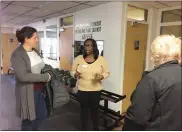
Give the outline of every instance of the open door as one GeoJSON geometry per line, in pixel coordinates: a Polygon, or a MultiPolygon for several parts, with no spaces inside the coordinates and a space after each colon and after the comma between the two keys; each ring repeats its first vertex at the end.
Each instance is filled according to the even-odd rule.
{"type": "Polygon", "coordinates": [[[71,27],[69,28],[65,28],[64,32],[60,32],[60,68],[64,70],[70,70],[71,68],[71,64],[73,53],[72,47],[73,43],[73,28],[71,27]]]}
{"type": "Polygon", "coordinates": [[[19,46],[19,43],[18,42],[15,34],[11,34],[5,33],[0,37],[2,37],[1,42],[2,40],[2,58],[3,64],[2,66],[3,74],[6,74],[8,71],[8,67],[11,67],[11,63],[10,61],[11,55],[15,49],[19,46]]]}
{"type": "Polygon", "coordinates": [[[146,24],[137,23],[129,22],[128,20],[127,25],[126,41],[125,58],[125,62],[124,79],[123,94],[125,94],[127,98],[123,100],[122,107],[122,112],[126,112],[127,109],[130,104],[131,104],[130,99],[132,93],[136,87],[137,83],[138,83],[142,76],[142,72],[144,71],[145,65],[146,51],[148,32],[148,25],[146,24]]]}

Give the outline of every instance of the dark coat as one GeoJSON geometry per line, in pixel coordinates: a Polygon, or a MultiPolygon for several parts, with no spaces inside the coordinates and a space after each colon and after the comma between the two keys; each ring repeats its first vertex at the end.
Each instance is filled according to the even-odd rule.
{"type": "Polygon", "coordinates": [[[69,102],[70,98],[69,94],[66,88],[64,87],[63,86],[59,78],[59,75],[57,71],[49,65],[44,65],[46,66],[42,69],[42,73],[49,73],[51,76],[51,81],[47,83],[46,82],[46,87],[43,92],[44,94],[47,106],[49,115],[52,115],[54,110],[54,109],[58,108],[62,106],[68,102],[69,102]]]}
{"type": "Polygon", "coordinates": [[[149,72],[144,76],[141,79],[131,97],[131,105],[128,109],[126,113],[126,116],[123,128],[124,131],[128,130],[133,131],[140,130],[153,130],[151,131],[168,130],[172,131],[177,130],[182,130],[182,88],[181,86],[182,82],[181,71],[181,67],[178,63],[177,61],[171,61],[169,62],[161,65],[153,70],[149,72]]]}

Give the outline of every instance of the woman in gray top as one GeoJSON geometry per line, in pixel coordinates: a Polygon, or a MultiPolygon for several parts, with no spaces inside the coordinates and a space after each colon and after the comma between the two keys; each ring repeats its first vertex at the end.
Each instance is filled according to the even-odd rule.
{"type": "Polygon", "coordinates": [[[17,112],[18,116],[22,119],[22,130],[37,130],[39,125],[42,120],[46,118],[47,114],[47,110],[45,101],[43,96],[41,92],[44,87],[44,83],[50,81],[52,77],[48,74],[41,74],[41,69],[43,69],[45,65],[42,59],[35,48],[37,47],[38,41],[38,37],[37,30],[31,27],[26,26],[16,32],[16,36],[18,40],[21,44],[12,54],[11,59],[12,67],[13,67],[16,78],[16,88],[15,92],[16,96],[16,102],[17,112]]]}

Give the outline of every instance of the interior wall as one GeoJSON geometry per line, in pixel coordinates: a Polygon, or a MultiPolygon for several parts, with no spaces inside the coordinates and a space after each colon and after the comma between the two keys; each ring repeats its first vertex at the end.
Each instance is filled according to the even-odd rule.
{"type": "Polygon", "coordinates": [[[1,33],[13,33],[14,29],[13,27],[1,27],[1,33]]]}
{"type": "MultiPolygon", "coordinates": [[[[103,4],[95,7],[86,9],[75,13],[75,26],[79,25],[80,24],[88,24],[92,22],[99,21],[101,21],[101,32],[96,32],[92,33],[92,37],[96,40],[103,40],[104,42],[104,56],[108,63],[110,72],[111,72],[110,77],[104,81],[104,89],[118,94],[121,94],[122,89],[121,91],[120,83],[122,80],[120,74],[124,74],[119,72],[121,68],[121,62],[120,58],[122,46],[121,41],[121,39],[125,39],[121,37],[121,24],[122,20],[124,20],[122,17],[122,4],[124,4],[124,2],[111,2],[109,3],[103,4]]],[[[118,111],[121,109],[121,103],[115,104],[110,103],[109,106],[112,109],[118,111]]],[[[75,33],[75,40],[80,41],[84,41],[82,38],[82,34],[76,34],[76,31],[75,33]]]]}
{"type": "Polygon", "coordinates": [[[8,67],[11,66],[10,59],[12,52],[16,49],[19,44],[16,38],[16,35],[15,34],[3,33],[1,37],[2,48],[2,52],[3,68],[3,74],[7,73],[8,71],[8,67]],[[12,43],[10,40],[11,38],[13,41],[12,43]]]}

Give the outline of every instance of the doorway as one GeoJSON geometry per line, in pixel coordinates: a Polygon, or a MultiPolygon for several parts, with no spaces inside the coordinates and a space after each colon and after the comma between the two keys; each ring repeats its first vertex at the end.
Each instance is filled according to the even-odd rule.
{"type": "Polygon", "coordinates": [[[127,97],[124,101],[123,99],[122,108],[122,112],[126,112],[127,109],[131,103],[130,101],[130,97],[132,93],[136,87],[137,83],[138,83],[142,76],[142,72],[144,71],[145,67],[146,50],[147,46],[148,29],[148,25],[146,24],[139,23],[128,21],[127,24],[126,40],[125,53],[125,61],[124,68],[125,68],[124,72],[124,76],[123,95],[124,93],[127,97]]]}
{"type": "Polygon", "coordinates": [[[65,28],[63,32],[60,32],[60,68],[64,70],[69,70],[71,69],[71,65],[73,53],[73,28],[71,27],[67,28],[65,28]]]}

